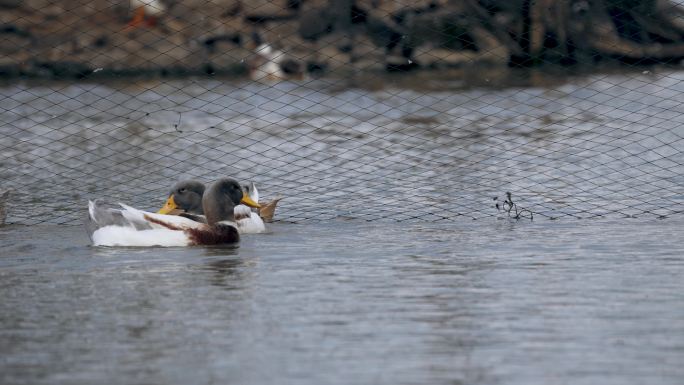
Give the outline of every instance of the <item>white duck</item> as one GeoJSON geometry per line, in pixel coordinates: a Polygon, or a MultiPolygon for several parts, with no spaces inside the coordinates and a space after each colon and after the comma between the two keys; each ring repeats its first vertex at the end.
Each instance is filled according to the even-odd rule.
{"type": "Polygon", "coordinates": [[[122,209],[110,209],[101,207],[97,202],[89,202],[89,214],[86,226],[94,246],[182,246],[201,245],[238,244],[240,237],[234,215],[234,207],[245,200],[242,188],[236,180],[224,178],[211,185],[203,196],[202,200],[203,212],[205,213],[206,223],[199,222],[180,216],[158,214],[146,212],[121,204],[122,209]]]}

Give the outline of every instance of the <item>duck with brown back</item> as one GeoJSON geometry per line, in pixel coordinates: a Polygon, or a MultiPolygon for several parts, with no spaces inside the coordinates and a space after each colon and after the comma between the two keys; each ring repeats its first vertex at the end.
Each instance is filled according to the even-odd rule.
{"type": "Polygon", "coordinates": [[[240,238],[234,215],[234,207],[242,201],[243,197],[242,188],[238,182],[229,178],[224,178],[214,183],[206,190],[202,199],[202,207],[206,217],[206,224],[179,216],[145,212],[122,204],[116,215],[102,215],[112,213],[113,209],[105,209],[96,202],[89,202],[89,214],[90,228],[94,229],[91,238],[94,245],[109,246],[178,246],[201,245],[236,244],[240,238]],[[117,221],[111,222],[106,218],[117,218],[117,221]]]}

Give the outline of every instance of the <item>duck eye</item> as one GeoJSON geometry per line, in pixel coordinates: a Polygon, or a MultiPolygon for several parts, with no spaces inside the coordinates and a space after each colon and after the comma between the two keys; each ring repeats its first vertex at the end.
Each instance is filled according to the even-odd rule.
{"type": "Polygon", "coordinates": [[[184,188],[182,188],[177,191],[182,194],[183,193],[187,190],[184,188]]]}

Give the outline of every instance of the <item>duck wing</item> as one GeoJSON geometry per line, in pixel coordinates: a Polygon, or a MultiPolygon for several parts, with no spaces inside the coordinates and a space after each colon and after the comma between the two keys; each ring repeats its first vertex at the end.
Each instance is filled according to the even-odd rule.
{"type": "Polygon", "coordinates": [[[180,226],[195,227],[202,225],[188,219],[174,216],[149,213],[121,204],[121,209],[105,207],[101,200],[89,201],[88,216],[86,227],[93,244],[97,246],[186,246],[191,244],[189,237],[180,226]]]}
{"type": "Polygon", "coordinates": [[[152,228],[160,229],[167,228],[182,230],[193,228],[200,228],[205,225],[202,223],[183,216],[160,214],[142,211],[121,203],[118,204],[122,207],[121,213],[130,223],[139,224],[145,223],[152,228]]]}
{"type": "Polygon", "coordinates": [[[266,231],[265,225],[261,217],[256,213],[251,210],[248,206],[244,205],[237,205],[234,209],[234,215],[237,227],[240,233],[247,234],[262,233],[266,231]]]}
{"type": "Polygon", "coordinates": [[[197,222],[206,224],[207,222],[206,217],[203,215],[187,213],[188,212],[185,212],[178,214],[178,216],[184,217],[194,221],[197,222]]]}
{"type": "Polygon", "coordinates": [[[121,210],[108,207],[105,206],[102,200],[98,199],[94,201],[88,201],[88,216],[85,223],[86,229],[91,239],[94,232],[101,228],[109,226],[130,227],[136,230],[152,229],[150,224],[144,221],[132,221],[124,216],[121,210]]]}

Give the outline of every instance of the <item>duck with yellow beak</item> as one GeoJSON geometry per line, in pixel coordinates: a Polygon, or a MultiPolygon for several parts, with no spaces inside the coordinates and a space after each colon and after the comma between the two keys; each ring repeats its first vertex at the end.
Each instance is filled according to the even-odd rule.
{"type": "Polygon", "coordinates": [[[93,244],[97,246],[161,246],[168,247],[202,245],[227,245],[236,246],[240,239],[240,233],[234,217],[234,207],[240,203],[243,197],[242,187],[236,180],[224,178],[210,185],[203,197],[202,202],[205,224],[176,215],[165,215],[145,212],[123,204],[118,209],[106,207],[100,200],[89,201],[86,228],[93,244]]]}
{"type": "MultiPolygon", "coordinates": [[[[206,222],[202,205],[202,199],[204,194],[205,186],[200,182],[192,180],[178,182],[173,186],[165,205],[157,212],[161,214],[180,215],[199,222],[206,222]]],[[[260,208],[258,201],[258,193],[253,183],[249,186],[243,186],[243,195],[240,203],[234,207],[234,215],[238,230],[241,234],[261,233],[265,232],[266,228],[264,222],[258,213],[253,212],[250,208],[260,208]]]]}

